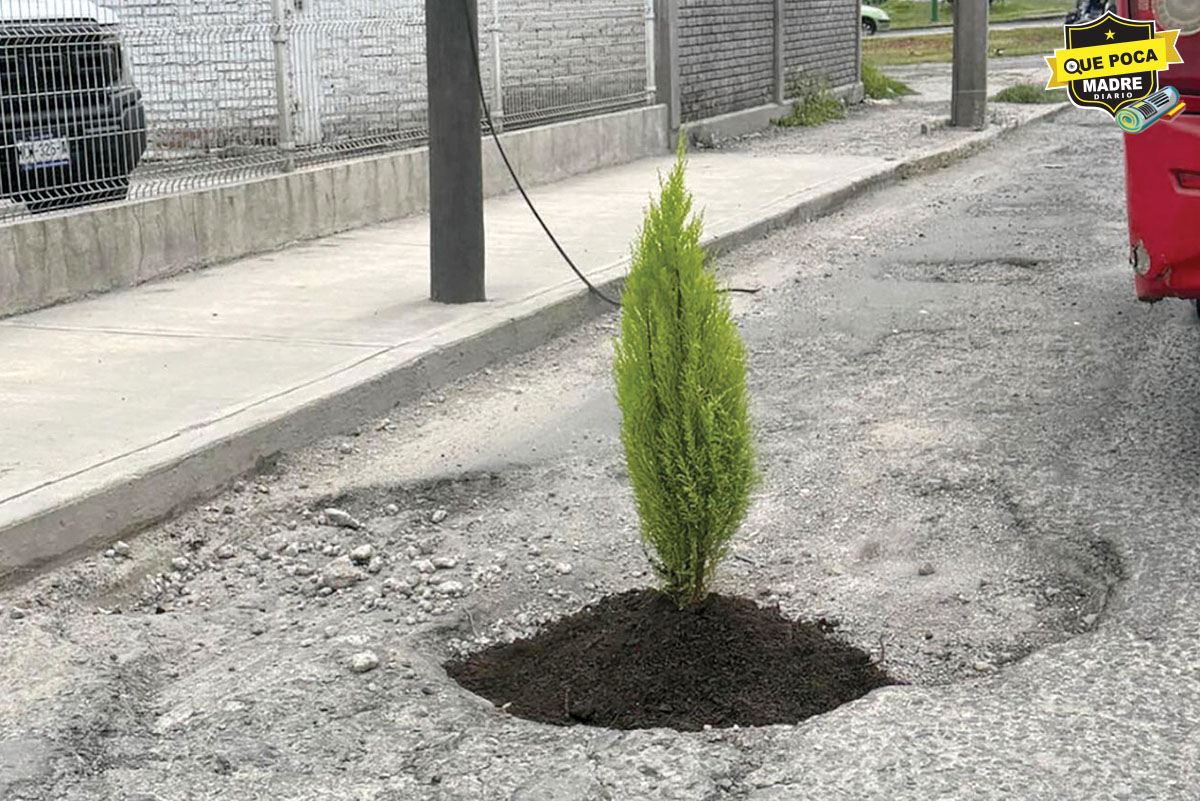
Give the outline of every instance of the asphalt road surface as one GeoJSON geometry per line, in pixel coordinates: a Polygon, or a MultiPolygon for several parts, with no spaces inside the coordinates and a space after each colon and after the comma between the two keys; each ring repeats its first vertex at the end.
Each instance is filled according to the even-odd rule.
{"type": "MultiPolygon", "coordinates": [[[[348,436],[284,458],[245,485],[129,543],[130,558],[95,556],[0,596],[0,798],[65,801],[179,799],[819,799],[1195,799],[1200,780],[1200,328],[1187,304],[1137,305],[1126,265],[1120,134],[1108,118],[1075,110],[1020,132],[975,159],[860,199],[834,217],[791,228],[720,259],[723,280],[764,290],[735,300],[747,343],[765,481],[717,589],[777,602],[787,614],[839,616],[843,633],[908,681],[796,726],[687,733],[554,728],[515,719],[456,687],[438,666],[449,653],[524,633],[598,595],[648,583],[621,465],[609,372],[613,315],[523,358],[482,373],[348,436]],[[361,520],[362,530],[321,524],[321,509],[335,506],[361,520]]],[[[783,133],[739,145],[765,151],[814,147],[808,134],[783,133]]]]}

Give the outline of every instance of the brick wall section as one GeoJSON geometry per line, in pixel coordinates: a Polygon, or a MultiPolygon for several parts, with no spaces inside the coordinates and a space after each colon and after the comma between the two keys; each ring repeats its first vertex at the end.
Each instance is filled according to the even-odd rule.
{"type": "Polygon", "coordinates": [[[571,110],[609,97],[618,103],[647,95],[645,8],[641,0],[603,0],[584,4],[576,0],[501,0],[502,72],[506,88],[504,107],[510,120],[557,109],[568,115],[571,110]]]}
{"type": "Polygon", "coordinates": [[[774,84],[774,0],[680,0],[679,62],[683,119],[694,120],[761,105],[770,101],[774,84]]]}
{"type": "Polygon", "coordinates": [[[858,3],[845,0],[787,0],[785,7],[785,86],[790,90],[797,82],[819,77],[824,79],[831,88],[858,81],[858,3]]]}
{"type": "MultiPolygon", "coordinates": [[[[153,148],[160,153],[176,150],[234,153],[277,141],[277,122],[271,0],[106,0],[104,4],[119,13],[137,83],[144,93],[153,148]]],[[[289,79],[294,88],[293,134],[300,143],[350,146],[424,127],[426,100],[424,0],[286,0],[294,29],[289,79]]],[[[492,2],[499,3],[505,110],[530,120],[575,115],[596,108],[627,106],[645,97],[646,65],[644,6],[637,0],[479,0],[481,71],[490,102],[495,103],[491,33],[492,2]]]]}
{"type": "MultiPolygon", "coordinates": [[[[692,121],[772,103],[774,91],[774,25],[775,3],[771,0],[680,0],[679,58],[683,120],[692,121]]],[[[785,74],[789,83],[807,79],[823,79],[831,87],[852,83],[858,79],[858,0],[786,0],[784,11],[785,41],[785,74]]]]}

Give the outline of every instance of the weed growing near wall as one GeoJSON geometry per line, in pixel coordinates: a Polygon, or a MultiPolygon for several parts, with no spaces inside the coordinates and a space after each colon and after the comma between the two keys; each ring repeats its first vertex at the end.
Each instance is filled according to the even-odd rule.
{"type": "Polygon", "coordinates": [[[1024,83],[1007,87],[994,95],[992,99],[997,102],[1004,102],[1024,104],[1063,103],[1068,101],[1066,90],[1059,89],[1049,90],[1040,85],[1024,83]]]}
{"type": "Polygon", "coordinates": [[[877,100],[894,98],[913,93],[912,89],[902,81],[889,77],[883,73],[881,69],[869,62],[862,62],[862,78],[865,94],[869,97],[877,100]]]}
{"type": "Polygon", "coordinates": [[[794,98],[792,112],[787,116],[778,120],[777,124],[786,127],[810,127],[820,125],[828,121],[844,118],[846,112],[843,102],[832,95],[823,81],[814,82],[794,82],[789,93],[794,98]]]}

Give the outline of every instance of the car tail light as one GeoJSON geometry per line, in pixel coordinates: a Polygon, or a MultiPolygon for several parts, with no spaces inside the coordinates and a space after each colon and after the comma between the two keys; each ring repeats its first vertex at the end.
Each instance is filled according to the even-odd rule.
{"type": "Polygon", "coordinates": [[[1200,191],[1200,172],[1184,171],[1176,171],[1177,180],[1181,188],[1191,190],[1195,190],[1200,191]]]}
{"type": "Polygon", "coordinates": [[[1188,36],[1200,32],[1200,0],[1153,0],[1153,14],[1161,29],[1180,29],[1180,36],[1188,36]]]}

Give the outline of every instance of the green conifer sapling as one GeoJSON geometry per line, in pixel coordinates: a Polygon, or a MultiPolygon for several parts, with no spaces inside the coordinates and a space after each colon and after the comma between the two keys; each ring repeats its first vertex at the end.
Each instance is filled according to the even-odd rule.
{"type": "Polygon", "coordinates": [[[640,532],[664,591],[682,608],[695,607],[706,597],[708,584],[745,515],[756,476],[745,379],[745,350],[726,298],[719,290],[700,243],[703,222],[692,214],[692,198],[685,186],[685,149],[681,139],[675,166],[662,184],[659,200],[651,202],[633,249],[632,265],[623,292],[621,332],[616,344],[615,375],[627,466],[640,520],[640,532]]]}

